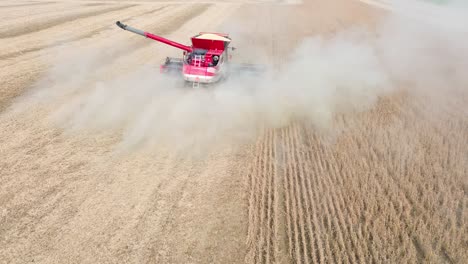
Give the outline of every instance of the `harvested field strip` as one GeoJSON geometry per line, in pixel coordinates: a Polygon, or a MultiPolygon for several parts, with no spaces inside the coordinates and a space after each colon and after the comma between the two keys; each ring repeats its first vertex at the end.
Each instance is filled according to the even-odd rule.
{"type": "MultiPolygon", "coordinates": [[[[58,16],[62,16],[65,14],[76,13],[76,10],[84,7],[79,4],[74,4],[54,2],[50,2],[45,5],[36,5],[30,8],[26,7],[21,7],[11,8],[5,12],[0,23],[3,26],[15,26],[15,23],[19,23],[21,20],[26,25],[30,24],[35,21],[42,18],[46,20],[51,19],[58,16]],[[24,21],[28,21],[25,23],[24,21]]],[[[95,10],[97,8],[88,8],[82,11],[95,10]]]]}
{"type": "MultiPolygon", "coordinates": [[[[162,59],[163,54],[159,58],[149,49],[144,49],[156,44],[156,43],[142,37],[123,34],[113,38],[113,41],[108,43],[101,48],[110,47],[107,45],[113,45],[117,39],[126,39],[129,43],[124,46],[113,47],[112,50],[115,55],[111,57],[106,58],[108,64],[124,64],[128,66],[132,65],[136,66],[140,64],[142,59],[147,59],[149,51],[154,59],[162,59]],[[131,49],[131,53],[126,52],[131,49]]],[[[171,9],[171,12],[161,12],[159,19],[162,21],[157,23],[152,22],[146,25],[142,25],[141,28],[148,28],[148,31],[153,31],[158,33],[159,35],[166,36],[179,29],[189,21],[198,17],[201,17],[204,12],[208,10],[211,5],[186,5],[171,9]]],[[[90,74],[96,74],[89,77],[91,82],[93,82],[94,78],[99,78],[99,74],[103,74],[101,70],[105,72],[108,67],[104,64],[95,65],[96,71],[90,74]]],[[[111,69],[113,75],[123,71],[124,70],[117,68],[111,69]]],[[[166,47],[160,44],[160,47],[166,48],[166,47]]],[[[86,86],[86,83],[81,84],[86,86]]],[[[127,34],[127,32],[122,32],[127,34]]]]}
{"type": "MultiPolygon", "coordinates": [[[[59,42],[53,42],[50,44],[41,45],[41,44],[37,45],[34,47],[27,48],[20,50],[0,55],[0,59],[9,59],[29,53],[54,47],[65,44],[63,43],[78,41],[87,38],[93,37],[93,36],[102,32],[105,30],[110,30],[109,25],[105,24],[105,25],[92,28],[94,29],[88,32],[84,31],[80,32],[82,34],[75,36],[71,37],[67,39],[63,39],[59,42]]],[[[144,15],[153,14],[160,12],[167,8],[169,6],[163,6],[158,8],[148,11],[142,13],[138,13],[134,14],[140,16],[144,15]]],[[[122,20],[128,19],[131,17],[127,17],[122,20]]],[[[93,23],[97,23],[94,20],[93,23]]]]}
{"type": "MultiPolygon", "coordinates": [[[[184,5],[171,8],[170,12],[157,12],[159,18],[157,23],[151,22],[148,24],[139,25],[138,28],[145,28],[145,30],[152,32],[157,32],[157,34],[164,36],[168,35],[180,28],[189,21],[197,17],[201,16],[209,9],[211,5],[208,4],[204,5],[184,5]]],[[[131,44],[129,44],[122,48],[121,52],[110,59],[109,63],[113,63],[114,61],[119,59],[123,56],[132,56],[134,55],[144,48],[155,44],[155,43],[147,39],[137,36],[120,35],[118,39],[125,39],[131,44]],[[132,55],[125,52],[126,50],[132,50],[132,55]]]]}
{"type": "Polygon", "coordinates": [[[27,8],[28,7],[32,7],[43,6],[52,4],[56,4],[56,2],[32,2],[28,3],[17,4],[9,5],[0,5],[0,9],[16,8],[21,7],[27,8]]]}
{"type": "Polygon", "coordinates": [[[7,29],[0,31],[0,39],[2,39],[14,37],[43,30],[49,28],[65,23],[76,21],[76,20],[96,16],[110,12],[115,11],[126,9],[137,5],[125,5],[123,6],[119,6],[108,8],[101,10],[92,11],[84,12],[76,14],[72,14],[48,20],[42,20],[26,27],[23,23],[22,25],[17,27],[13,26],[3,27],[7,29]]]}

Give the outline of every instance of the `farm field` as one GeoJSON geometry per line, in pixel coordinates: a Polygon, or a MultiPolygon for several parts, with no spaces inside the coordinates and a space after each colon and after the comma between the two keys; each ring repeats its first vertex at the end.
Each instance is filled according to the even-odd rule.
{"type": "Polygon", "coordinates": [[[468,64],[468,50],[464,47],[466,32],[431,32],[397,20],[380,26],[392,14],[384,8],[388,1],[358,1],[344,0],[296,1],[62,0],[58,1],[0,0],[0,214],[0,263],[404,263],[463,263],[468,257],[468,79],[462,72],[468,64]],[[195,91],[175,89],[173,82],[158,76],[160,63],[168,56],[180,57],[181,51],[123,31],[114,25],[117,20],[138,28],[184,43],[200,31],[217,31],[229,33],[236,49],[232,59],[270,65],[277,81],[258,80],[252,85],[247,79],[230,82],[218,90],[195,91]],[[356,35],[340,33],[354,28],[356,35]],[[386,66],[379,66],[381,57],[386,66]],[[251,93],[250,86],[259,90],[251,93]]]}

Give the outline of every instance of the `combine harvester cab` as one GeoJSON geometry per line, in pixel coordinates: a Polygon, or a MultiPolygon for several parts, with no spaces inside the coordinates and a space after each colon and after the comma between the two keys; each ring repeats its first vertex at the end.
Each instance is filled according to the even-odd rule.
{"type": "Polygon", "coordinates": [[[231,65],[229,61],[231,57],[229,53],[229,49],[234,50],[235,48],[229,47],[231,40],[228,34],[218,33],[202,32],[195,36],[191,37],[192,46],[184,45],[159,36],[130,27],[118,21],[116,23],[120,28],[174,47],[183,50],[183,58],[175,58],[167,57],[165,63],[159,67],[162,73],[174,73],[181,74],[186,82],[192,83],[193,87],[197,87],[201,84],[210,84],[218,82],[223,79],[227,78],[233,70],[237,72],[242,71],[258,72],[262,71],[263,67],[245,64],[231,65]]]}
{"type": "Polygon", "coordinates": [[[229,57],[228,51],[228,47],[231,41],[227,34],[213,33],[201,33],[191,38],[193,50],[190,52],[184,52],[183,67],[183,76],[186,81],[200,83],[214,83],[226,77],[226,63],[229,57]]]}

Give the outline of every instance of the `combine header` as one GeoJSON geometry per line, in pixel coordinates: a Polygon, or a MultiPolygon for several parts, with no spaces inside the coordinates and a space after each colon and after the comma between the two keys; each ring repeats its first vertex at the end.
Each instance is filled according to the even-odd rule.
{"type": "Polygon", "coordinates": [[[192,87],[199,87],[200,83],[205,84],[215,83],[226,78],[233,73],[239,73],[243,71],[250,72],[258,72],[262,71],[262,67],[249,64],[240,64],[234,65],[229,62],[230,58],[229,49],[235,50],[235,48],[229,46],[231,42],[231,38],[227,34],[202,32],[195,36],[191,37],[192,46],[184,45],[156,35],[136,29],[117,21],[116,25],[123,29],[134,33],[174,47],[183,50],[183,58],[173,58],[167,57],[165,63],[159,67],[162,73],[175,72],[181,74],[186,82],[192,83],[192,87]]]}

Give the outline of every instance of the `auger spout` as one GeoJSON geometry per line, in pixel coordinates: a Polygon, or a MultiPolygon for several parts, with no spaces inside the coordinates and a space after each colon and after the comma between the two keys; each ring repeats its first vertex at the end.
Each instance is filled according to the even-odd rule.
{"type": "Polygon", "coordinates": [[[162,37],[137,29],[134,28],[124,24],[117,20],[116,25],[123,29],[134,33],[143,36],[166,44],[183,50],[188,52],[192,52],[192,47],[178,43],[162,37]]]}

